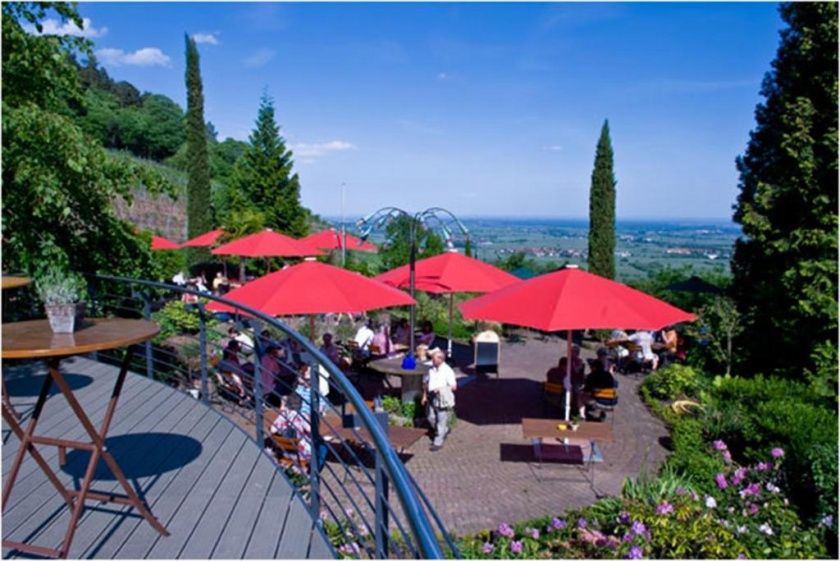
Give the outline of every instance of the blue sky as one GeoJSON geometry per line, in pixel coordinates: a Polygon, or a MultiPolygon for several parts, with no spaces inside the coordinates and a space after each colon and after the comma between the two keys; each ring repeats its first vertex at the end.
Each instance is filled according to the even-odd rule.
{"type": "Polygon", "coordinates": [[[386,204],[414,210],[441,205],[463,216],[585,217],[588,213],[588,192],[596,142],[604,118],[609,119],[614,144],[618,218],[728,218],[738,190],[734,158],[743,151],[751,129],[761,81],[775,54],[781,22],[774,3],[647,4],[388,4],[80,3],[101,61],[114,78],[128,80],[141,89],[166,94],[184,106],[184,33],[199,34],[206,115],[223,137],[248,138],[263,90],[273,96],[282,133],[294,151],[305,204],[322,215],[337,216],[341,210],[340,184],[347,184],[346,215],[361,215],[386,204]]]}

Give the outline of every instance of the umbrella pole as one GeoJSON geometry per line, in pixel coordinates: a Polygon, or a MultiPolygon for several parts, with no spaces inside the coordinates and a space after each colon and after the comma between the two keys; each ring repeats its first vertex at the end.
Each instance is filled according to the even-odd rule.
{"type": "Polygon", "coordinates": [[[309,323],[310,339],[314,344],[315,340],[315,320],[314,315],[309,315],[309,323]]]}
{"type": "Polygon", "coordinates": [[[449,316],[448,339],[448,345],[447,356],[451,358],[452,356],[452,335],[453,313],[453,301],[454,293],[450,292],[449,297],[449,316]]]}
{"type": "Polygon", "coordinates": [[[572,360],[572,330],[567,330],[567,369],[565,381],[565,419],[566,421],[570,420],[571,398],[571,390],[572,386],[571,382],[572,360]]]}
{"type": "Polygon", "coordinates": [[[245,265],[244,258],[240,256],[239,271],[239,283],[241,284],[245,284],[245,265]]]}

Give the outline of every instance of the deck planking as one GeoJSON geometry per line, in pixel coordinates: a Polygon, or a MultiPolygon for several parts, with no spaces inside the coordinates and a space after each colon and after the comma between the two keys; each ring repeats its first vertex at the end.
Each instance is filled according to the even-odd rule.
{"type": "MultiPolygon", "coordinates": [[[[81,518],[69,554],[70,558],[213,558],[332,557],[336,554],[313,521],[306,505],[294,492],[291,483],[246,434],[223,416],[189,396],[137,374],[129,374],[108,437],[109,447],[129,480],[150,507],[152,512],[172,533],[167,537],[160,536],[134,509],[118,505],[88,502],[81,518]]],[[[68,507],[27,454],[3,517],[3,538],[55,548],[62,540],[71,516],[68,507]]],[[[91,377],[91,382],[73,392],[96,427],[100,425],[118,368],[81,358],[63,363],[62,372],[91,377]]],[[[63,397],[53,391],[42,413],[36,434],[84,440],[85,434],[63,397]]],[[[24,395],[10,397],[26,424],[45,370],[35,364],[29,374],[17,367],[10,378],[24,395]]],[[[64,485],[79,485],[79,466],[86,465],[87,453],[68,450],[68,465],[59,469],[55,446],[37,446],[64,485]]],[[[123,492],[102,461],[91,489],[100,492],[123,492]]],[[[20,442],[3,423],[3,473],[5,478],[20,442]]],[[[17,557],[20,553],[4,548],[4,557],[17,557]]]]}

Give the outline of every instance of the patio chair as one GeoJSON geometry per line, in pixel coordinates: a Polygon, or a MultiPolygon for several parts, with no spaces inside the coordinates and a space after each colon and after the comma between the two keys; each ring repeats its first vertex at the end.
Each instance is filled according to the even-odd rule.
{"type": "Polygon", "coordinates": [[[603,411],[609,414],[611,425],[614,425],[614,413],[618,403],[618,381],[616,380],[614,388],[603,388],[595,389],[592,393],[592,400],[590,404],[594,410],[603,411]]]}
{"type": "Polygon", "coordinates": [[[489,330],[479,333],[474,340],[474,364],[475,372],[494,371],[497,378],[499,377],[500,347],[500,341],[498,335],[494,332],[489,330]]]}
{"type": "Polygon", "coordinates": [[[565,389],[563,384],[558,383],[544,382],[544,400],[551,405],[560,406],[564,403],[565,389]]]}

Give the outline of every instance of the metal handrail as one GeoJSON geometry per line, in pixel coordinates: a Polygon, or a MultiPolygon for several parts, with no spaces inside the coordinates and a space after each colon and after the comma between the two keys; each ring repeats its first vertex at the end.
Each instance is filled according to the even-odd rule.
{"type": "MultiPolygon", "coordinates": [[[[364,400],[350,381],[315,345],[283,322],[249,306],[211,294],[164,283],[146,280],[96,274],[90,276],[96,280],[144,286],[148,288],[193,295],[203,299],[216,301],[232,307],[294,339],[303,349],[317,360],[330,374],[330,383],[335,385],[354,407],[363,427],[370,435],[376,455],[377,463],[381,462],[381,468],[394,488],[420,553],[425,558],[443,558],[444,554],[425,511],[415,483],[391,446],[386,434],[366,405],[364,400]]],[[[262,419],[258,416],[256,429],[259,438],[262,430],[262,419]]],[[[311,392],[315,402],[317,398],[317,385],[311,392]]],[[[434,513],[426,498],[426,506],[434,513]]],[[[317,508],[311,515],[318,517],[317,508]]],[[[451,541],[447,539],[449,547],[453,547],[451,541]]],[[[386,499],[385,508],[390,509],[386,499]]],[[[255,348],[260,346],[255,339],[255,348]]],[[[313,423],[317,431],[317,420],[313,423]]],[[[258,370],[254,377],[259,376],[258,370]]]]}

